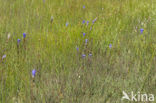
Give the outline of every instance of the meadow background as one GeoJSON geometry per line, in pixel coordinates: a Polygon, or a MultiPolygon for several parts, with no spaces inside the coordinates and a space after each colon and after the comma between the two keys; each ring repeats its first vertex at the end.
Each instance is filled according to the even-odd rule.
{"type": "Polygon", "coordinates": [[[131,92],[131,91],[145,93],[156,94],[156,0],[0,0],[0,103],[123,103],[131,103],[127,101],[121,101],[122,91],[131,92]],[[32,76],[32,70],[36,69],[36,74],[34,78],[32,76]],[[23,37],[23,33],[26,33],[26,38],[23,37]],[[20,38],[20,42],[16,41],[20,38]]]}

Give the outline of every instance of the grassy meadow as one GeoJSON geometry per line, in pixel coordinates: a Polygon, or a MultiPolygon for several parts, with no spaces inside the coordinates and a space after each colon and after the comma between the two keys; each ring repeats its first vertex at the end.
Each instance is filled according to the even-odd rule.
{"type": "MultiPolygon", "coordinates": [[[[145,93],[156,94],[156,0],[0,0],[0,103],[133,103],[127,100],[121,101],[122,95],[123,97],[122,91],[131,92],[131,91],[145,93]],[[35,69],[35,74],[31,72],[35,69]]],[[[154,103],[156,103],[156,96],[154,103]]]]}

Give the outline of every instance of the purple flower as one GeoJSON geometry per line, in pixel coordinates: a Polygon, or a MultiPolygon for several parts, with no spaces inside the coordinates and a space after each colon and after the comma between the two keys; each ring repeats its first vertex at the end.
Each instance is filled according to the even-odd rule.
{"type": "Polygon", "coordinates": [[[97,17],[92,21],[93,25],[97,19],[97,17]]]}
{"type": "Polygon", "coordinates": [[[32,77],[34,78],[36,74],[36,70],[34,68],[32,71],[32,77]]]}
{"type": "Polygon", "coordinates": [[[88,20],[87,23],[87,27],[89,23],[89,22],[88,20]]]}
{"type": "Polygon", "coordinates": [[[140,31],[141,35],[143,33],[144,29],[141,28],[140,31]]]}
{"type": "Polygon", "coordinates": [[[112,44],[109,44],[109,48],[112,48],[112,44]]]}
{"type": "Polygon", "coordinates": [[[85,39],[85,43],[89,42],[88,41],[88,39],[85,39]]]}
{"type": "Polygon", "coordinates": [[[84,54],[82,54],[82,57],[85,58],[87,56],[84,54]]]}
{"type": "Polygon", "coordinates": [[[83,9],[85,9],[85,6],[83,6],[83,9]]]}
{"type": "Polygon", "coordinates": [[[66,27],[70,24],[67,22],[66,25],[66,27]]]}
{"type": "Polygon", "coordinates": [[[26,36],[26,33],[23,33],[23,38],[27,37],[26,36]]]}
{"type": "Polygon", "coordinates": [[[83,20],[82,24],[86,23],[85,22],[85,20],[83,20]]]}
{"type": "Polygon", "coordinates": [[[90,52],[89,56],[91,57],[92,55],[90,52]]]}
{"type": "Polygon", "coordinates": [[[83,33],[83,36],[87,35],[85,34],[87,33],[83,33]]]}
{"type": "Polygon", "coordinates": [[[79,51],[79,48],[77,46],[76,50],[79,51]]]}
{"type": "Polygon", "coordinates": [[[3,55],[2,58],[2,60],[6,58],[6,55],[3,55]]]}
{"type": "Polygon", "coordinates": [[[19,44],[21,40],[19,39],[17,39],[17,43],[19,44]]]}

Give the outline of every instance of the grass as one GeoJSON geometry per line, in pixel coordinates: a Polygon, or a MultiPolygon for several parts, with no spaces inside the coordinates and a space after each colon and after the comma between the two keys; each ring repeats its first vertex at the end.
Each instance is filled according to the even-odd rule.
{"type": "Polygon", "coordinates": [[[153,0],[8,0],[0,0],[0,79],[0,103],[122,103],[132,103],[126,100],[121,102],[122,91],[131,92],[131,91],[145,93],[156,94],[156,74],[155,76],[156,68],[156,21],[156,2],[153,0]],[[33,79],[31,71],[36,68],[36,75],[33,79]],[[18,46],[17,39],[22,39],[18,46]],[[23,38],[23,33],[26,33],[26,39],[23,38]],[[141,27],[144,31],[141,35],[140,31],[141,27]],[[81,24],[84,19],[86,21],[85,24],[81,24]],[[2,59],[2,55],[6,55],[6,58],[2,59]],[[93,25],[92,21],[96,19],[97,19],[93,25]],[[89,39],[87,43],[85,43],[85,39],[89,39]],[[82,58],[83,53],[87,57],[82,58]],[[10,39],[7,38],[10,33],[10,39]],[[108,48],[111,43],[112,47],[108,48]],[[85,37],[82,33],[86,33],[85,37]],[[92,53],[92,57],[88,55],[92,53]],[[89,21],[88,26],[86,22],[89,21]],[[65,25],[69,22],[68,26],[65,25]],[[77,47],[80,49],[77,51],[77,47]]]}

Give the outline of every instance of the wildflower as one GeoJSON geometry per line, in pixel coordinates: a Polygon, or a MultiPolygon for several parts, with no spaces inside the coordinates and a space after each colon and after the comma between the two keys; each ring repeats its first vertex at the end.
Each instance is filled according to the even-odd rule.
{"type": "Polygon", "coordinates": [[[27,37],[26,36],[26,33],[23,33],[23,38],[27,37]]]}
{"type": "Polygon", "coordinates": [[[2,58],[2,60],[6,58],[6,55],[3,55],[2,58]]]}
{"type": "Polygon", "coordinates": [[[66,25],[66,27],[70,24],[67,22],[66,25]]]}
{"type": "Polygon", "coordinates": [[[32,71],[32,77],[34,78],[36,74],[36,70],[34,68],[32,71]]]}
{"type": "Polygon", "coordinates": [[[82,54],[82,57],[85,58],[87,56],[84,54],[82,54]]]}
{"type": "Polygon", "coordinates": [[[112,44],[109,44],[109,48],[112,48],[112,44]]]}
{"type": "Polygon", "coordinates": [[[76,50],[79,51],[79,48],[77,46],[76,50]]]}
{"type": "Polygon", "coordinates": [[[86,23],[85,22],[85,20],[83,20],[82,24],[86,23]]]}
{"type": "Polygon", "coordinates": [[[21,40],[19,38],[17,41],[18,45],[19,44],[21,40]]]}
{"type": "Polygon", "coordinates": [[[83,33],[83,35],[84,37],[86,33],[83,33]]]}
{"type": "Polygon", "coordinates": [[[85,6],[83,6],[83,9],[85,9],[85,6]]]}
{"type": "Polygon", "coordinates": [[[90,52],[89,56],[91,57],[92,55],[90,52]]]}
{"type": "Polygon", "coordinates": [[[97,19],[97,17],[92,21],[93,25],[97,19]]]}
{"type": "Polygon", "coordinates": [[[89,22],[88,20],[87,23],[87,27],[89,23],[89,22]]]}
{"type": "Polygon", "coordinates": [[[140,33],[142,34],[144,30],[145,29],[140,29],[140,33]]]}
{"type": "Polygon", "coordinates": [[[85,39],[85,43],[89,42],[88,41],[88,39],[85,39]]]}

